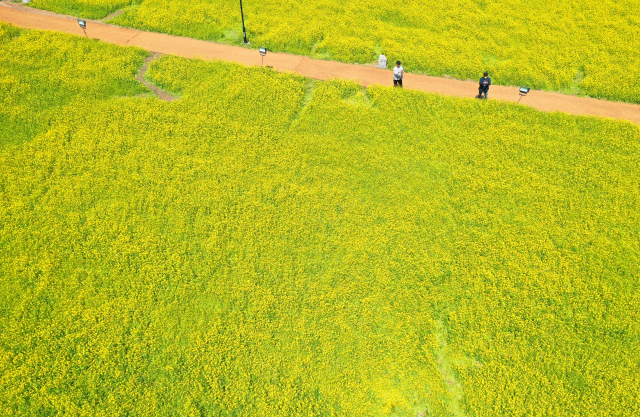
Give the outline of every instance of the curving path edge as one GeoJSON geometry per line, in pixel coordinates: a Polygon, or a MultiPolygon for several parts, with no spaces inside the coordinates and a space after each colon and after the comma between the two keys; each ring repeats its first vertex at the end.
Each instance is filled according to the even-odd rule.
{"type": "MultiPolygon", "coordinates": [[[[137,46],[155,53],[170,54],[188,58],[214,59],[235,62],[247,65],[261,65],[261,58],[257,50],[236,46],[225,45],[182,37],[119,27],[87,19],[87,36],[112,44],[137,46]]],[[[380,69],[365,65],[349,64],[315,59],[284,53],[269,52],[264,59],[264,64],[280,72],[295,72],[313,79],[326,80],[338,78],[353,79],[365,86],[373,84],[392,85],[392,71],[388,69],[380,69]]],[[[627,120],[640,125],[640,105],[573,96],[550,92],[532,90],[519,103],[547,112],[559,111],[571,114],[607,117],[617,119],[627,120]]],[[[77,23],[76,18],[6,2],[0,2],[0,20],[25,28],[60,31],[85,37],[83,32],[77,23]]],[[[477,93],[477,82],[448,79],[407,73],[404,79],[405,88],[460,97],[474,97],[477,93]]],[[[518,88],[493,85],[490,91],[491,99],[515,102],[519,99],[518,88]]]]}

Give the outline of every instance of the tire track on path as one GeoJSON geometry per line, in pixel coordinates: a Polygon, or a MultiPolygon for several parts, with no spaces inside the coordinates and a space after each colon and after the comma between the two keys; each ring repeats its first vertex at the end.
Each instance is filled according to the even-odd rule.
{"type": "MultiPolygon", "coordinates": [[[[114,44],[137,46],[152,52],[175,55],[187,58],[199,58],[207,60],[224,60],[252,66],[261,64],[261,58],[258,51],[245,47],[224,45],[216,43],[157,33],[147,32],[110,25],[99,21],[86,20],[88,37],[114,44]]],[[[325,80],[340,78],[355,80],[364,86],[376,84],[381,85],[392,85],[392,71],[388,69],[379,69],[368,66],[319,60],[290,54],[269,52],[263,63],[281,72],[295,72],[312,79],[325,80]]],[[[627,120],[640,125],[640,105],[601,100],[585,97],[570,96],[559,93],[532,90],[520,103],[539,110],[549,112],[558,111],[576,115],[596,116],[627,120]]],[[[22,27],[44,30],[54,30],[84,36],[74,17],[62,15],[5,2],[0,2],[0,20],[22,27]]],[[[464,81],[406,73],[404,80],[405,88],[458,97],[473,98],[477,93],[477,83],[473,81],[464,81]]],[[[492,85],[490,95],[492,100],[515,102],[519,100],[518,87],[492,85]]]]}

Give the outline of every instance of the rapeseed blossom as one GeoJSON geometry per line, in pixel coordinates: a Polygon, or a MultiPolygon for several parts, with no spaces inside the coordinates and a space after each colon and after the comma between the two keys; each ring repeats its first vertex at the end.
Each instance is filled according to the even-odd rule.
{"type": "Polygon", "coordinates": [[[0,415],[214,415],[307,416],[524,415],[637,415],[638,379],[638,307],[640,196],[640,129],[631,123],[540,112],[512,104],[458,99],[382,87],[364,88],[347,81],[318,82],[261,68],[167,57],[152,63],[146,78],[180,98],[170,103],[159,101],[133,78],[146,53],[61,34],[49,34],[0,25],[0,225],[0,415]],[[99,62],[101,70],[74,75],[81,65],[99,62]],[[39,53],[22,56],[23,47],[39,53]]]}
{"type": "MultiPolygon", "coordinates": [[[[280,51],[338,61],[372,64],[383,54],[393,62],[400,60],[409,72],[477,80],[482,72],[488,71],[496,85],[524,85],[536,89],[583,95],[610,100],[640,103],[640,84],[636,81],[640,66],[640,2],[636,0],[563,0],[532,2],[527,0],[467,1],[410,0],[399,3],[382,0],[263,0],[258,3],[246,1],[243,9],[248,36],[253,47],[266,46],[272,51],[280,51]]],[[[109,21],[118,25],[224,43],[241,44],[243,39],[238,4],[224,0],[145,0],[129,6],[130,0],[33,0],[31,4],[37,7],[87,18],[103,18],[108,13],[122,8],[123,14],[109,21]]]]}

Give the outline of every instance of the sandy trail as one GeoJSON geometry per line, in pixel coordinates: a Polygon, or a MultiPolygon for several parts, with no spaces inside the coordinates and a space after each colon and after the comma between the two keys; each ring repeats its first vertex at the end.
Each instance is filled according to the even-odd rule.
{"type": "MultiPolygon", "coordinates": [[[[257,50],[162,34],[118,27],[97,21],[87,20],[87,35],[91,38],[118,45],[131,45],[143,48],[149,51],[164,54],[171,54],[188,58],[197,57],[208,60],[216,59],[250,65],[261,65],[261,58],[257,50]]],[[[284,53],[269,52],[264,59],[264,64],[282,72],[291,71],[313,79],[325,80],[337,78],[353,79],[365,86],[373,84],[392,85],[392,69],[379,69],[364,65],[359,65],[320,60],[284,53]]],[[[545,112],[559,111],[577,115],[587,115],[623,119],[640,125],[640,105],[608,101],[533,90],[520,103],[545,112]]],[[[85,36],[75,17],[60,15],[12,3],[0,2],[0,20],[25,28],[58,31],[85,36]]],[[[460,97],[474,97],[477,93],[477,82],[456,80],[406,73],[404,79],[405,88],[460,97]]],[[[490,90],[489,99],[517,102],[519,98],[518,88],[493,85],[490,90]]]]}

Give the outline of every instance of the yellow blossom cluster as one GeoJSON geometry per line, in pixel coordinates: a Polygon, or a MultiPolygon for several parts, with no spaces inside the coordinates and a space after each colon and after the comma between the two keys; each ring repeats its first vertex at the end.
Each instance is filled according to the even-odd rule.
{"type": "MultiPolygon", "coordinates": [[[[554,0],[550,1],[502,0],[463,1],[409,0],[400,3],[383,0],[264,0],[259,2],[244,0],[243,7],[248,37],[253,47],[265,46],[272,50],[346,62],[374,63],[382,53],[392,62],[400,60],[407,72],[477,80],[484,71],[489,71],[495,85],[526,85],[532,88],[576,94],[617,101],[640,103],[640,83],[636,81],[640,66],[640,0],[554,0]]],[[[124,8],[124,13],[109,22],[119,25],[239,45],[242,41],[241,19],[238,1],[221,0],[136,0],[132,6],[124,8]]],[[[96,11],[111,1],[111,10],[129,4],[130,0],[32,0],[36,7],[95,18],[107,15],[96,11]]]]}
{"type": "Polygon", "coordinates": [[[138,94],[147,90],[134,82],[134,72],[146,53],[79,38],[0,26],[0,192],[0,416],[408,416],[586,416],[638,414],[640,309],[640,129],[631,123],[540,112],[512,104],[452,98],[384,87],[363,88],[348,81],[317,82],[264,68],[164,57],[150,65],[148,80],[180,97],[171,103],[138,94]],[[18,58],[27,41],[39,54],[29,56],[29,72],[18,58]],[[21,124],[3,116],[18,106],[30,114],[21,124]],[[74,78],[78,60],[102,69],[74,78]],[[43,81],[64,79],[71,91],[43,81]],[[21,140],[12,142],[10,132],[19,132],[21,140]]]}

